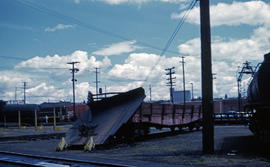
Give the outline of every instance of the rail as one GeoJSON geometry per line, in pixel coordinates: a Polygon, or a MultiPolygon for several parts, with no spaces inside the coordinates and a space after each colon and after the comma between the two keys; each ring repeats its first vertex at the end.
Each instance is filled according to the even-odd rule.
{"type": "Polygon", "coordinates": [[[22,153],[18,153],[6,151],[0,151],[0,163],[11,164],[17,165],[34,167],[39,166],[51,166],[68,167],[74,165],[92,166],[99,166],[120,167],[133,167],[133,165],[126,164],[119,162],[114,162],[107,160],[81,160],[69,158],[57,158],[49,156],[37,155],[28,154],[22,153]]]}

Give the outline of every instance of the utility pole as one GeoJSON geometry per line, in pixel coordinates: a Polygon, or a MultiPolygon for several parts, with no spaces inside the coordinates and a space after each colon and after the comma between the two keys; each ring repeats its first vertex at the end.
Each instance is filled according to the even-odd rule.
{"type": "Polygon", "coordinates": [[[173,73],[174,74],[176,73],[173,71],[175,67],[173,67],[171,68],[164,69],[169,72],[165,74],[170,76],[168,77],[170,78],[166,79],[170,81],[167,83],[167,86],[171,87],[170,88],[170,93],[171,103],[174,103],[173,94],[173,86],[175,86],[174,83],[176,83],[172,80],[176,79],[176,77],[172,77],[173,73]]]}
{"type": "Polygon", "coordinates": [[[202,100],[203,122],[203,137],[202,141],[203,147],[203,153],[208,154],[213,154],[214,152],[214,132],[213,109],[213,84],[212,71],[211,48],[211,42],[210,23],[209,0],[200,0],[200,12],[201,34],[201,65],[202,87],[202,100]]]}
{"type": "Polygon", "coordinates": [[[194,98],[193,89],[193,83],[191,81],[190,85],[191,83],[192,93],[192,102],[194,98]]]}
{"type": "Polygon", "coordinates": [[[107,94],[106,85],[105,86],[105,99],[107,97],[106,94],[107,94]]]}
{"type": "Polygon", "coordinates": [[[152,88],[150,83],[149,87],[150,99],[150,103],[152,100],[151,101],[152,98],[152,94],[151,96],[152,88]]]}
{"type": "Polygon", "coordinates": [[[17,103],[17,87],[15,87],[15,103],[17,103]]]}
{"type": "Polygon", "coordinates": [[[74,117],[76,120],[77,115],[76,117],[75,106],[75,81],[77,81],[75,78],[75,73],[76,73],[80,70],[77,68],[75,68],[75,64],[80,63],[78,62],[69,62],[66,64],[71,64],[72,65],[72,69],[70,69],[72,74],[72,81],[71,79],[73,86],[73,107],[74,117]]]}
{"type": "Polygon", "coordinates": [[[26,103],[26,82],[23,82],[24,86],[23,85],[24,93],[24,101],[23,99],[25,105],[26,103]]]}
{"type": "Polygon", "coordinates": [[[186,105],[186,97],[185,84],[185,76],[184,63],[185,65],[184,58],[186,57],[182,56],[181,59],[182,57],[182,61],[179,62],[182,63],[182,67],[183,77],[183,89],[184,93],[183,91],[184,95],[184,113],[185,111],[186,106],[185,108],[186,105]]]}
{"type": "Polygon", "coordinates": [[[101,69],[96,67],[95,69],[96,77],[96,82],[95,80],[96,86],[96,96],[98,100],[98,83],[100,83],[100,81],[98,81],[98,72],[99,74],[98,69],[101,69]]]}

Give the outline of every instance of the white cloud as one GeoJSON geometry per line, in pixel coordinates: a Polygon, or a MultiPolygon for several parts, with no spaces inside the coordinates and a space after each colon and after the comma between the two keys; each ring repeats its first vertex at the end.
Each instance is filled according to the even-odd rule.
{"type": "Polygon", "coordinates": [[[18,86],[22,87],[24,81],[25,82],[31,82],[32,80],[30,75],[18,72],[12,71],[1,71],[0,80],[0,90],[3,90],[8,88],[12,88],[14,90],[15,87],[18,86]]]}
{"type": "MultiPolygon", "coordinates": [[[[269,52],[270,40],[270,28],[261,27],[254,30],[253,34],[250,38],[242,39],[229,39],[227,40],[220,37],[212,41],[212,50],[213,68],[213,73],[217,73],[216,80],[214,80],[214,92],[215,96],[223,97],[224,94],[227,93],[231,96],[237,96],[236,73],[238,66],[242,66],[245,61],[251,61],[255,65],[259,62],[263,61],[263,55],[269,52]]],[[[187,57],[193,57],[199,61],[200,61],[200,38],[196,38],[186,42],[178,46],[180,54],[187,55],[187,57]]]]}
{"type": "Polygon", "coordinates": [[[76,4],[79,4],[80,2],[80,0],[74,0],[75,5],[76,4]]]}
{"type": "MultiPolygon", "coordinates": [[[[86,100],[88,90],[94,91],[95,89],[88,84],[85,80],[89,80],[90,76],[92,81],[92,75],[89,75],[90,71],[95,67],[98,67],[105,71],[111,65],[111,61],[108,57],[98,60],[93,56],[89,56],[87,52],[77,50],[73,53],[69,55],[64,56],[54,55],[55,56],[38,57],[38,56],[28,60],[22,62],[15,66],[15,71],[18,70],[22,71],[26,70],[25,72],[1,71],[0,82],[0,90],[3,90],[1,98],[7,100],[14,99],[14,90],[16,85],[22,87],[22,84],[25,80],[27,83],[27,102],[34,103],[40,103],[49,100],[51,101],[68,100],[72,99],[72,89],[70,70],[71,66],[66,63],[68,62],[73,61],[77,61],[81,62],[75,66],[80,69],[80,70],[76,77],[78,81],[76,84],[76,98],[79,103],[86,100]],[[86,78],[84,74],[88,75],[86,78]]],[[[22,99],[22,93],[18,91],[18,99],[22,99]]]]}
{"type": "MultiPolygon", "coordinates": [[[[95,87],[94,87],[88,84],[90,83],[87,82],[80,82],[82,83],[78,83],[76,86],[76,98],[77,100],[75,101],[87,101],[88,90],[89,91],[90,91],[95,94],[95,89],[96,91],[95,87]]],[[[70,90],[70,95],[71,97],[72,93],[70,90]]]]}
{"type": "MultiPolygon", "coordinates": [[[[81,63],[74,65],[80,70],[78,74],[82,73],[86,71],[94,68],[97,67],[105,69],[111,66],[111,61],[107,58],[109,57],[104,57],[102,61],[98,61],[94,56],[88,56],[88,53],[83,51],[78,50],[71,54],[72,55],[62,56],[57,55],[52,56],[40,57],[38,56],[28,60],[22,62],[15,66],[15,69],[32,68],[32,70],[43,72],[50,72],[50,68],[51,69],[56,69],[59,74],[61,75],[71,68],[71,66],[66,63],[74,61],[79,62],[81,63]]],[[[51,72],[55,73],[55,71],[51,71],[51,72]]]]}
{"type": "Polygon", "coordinates": [[[29,85],[29,84],[33,82],[33,76],[21,72],[11,71],[1,71],[0,82],[0,90],[1,94],[0,99],[7,100],[11,100],[15,99],[15,87],[17,87],[17,99],[22,99],[23,97],[23,82],[24,82],[28,83],[26,85],[28,89],[29,85]]]}
{"type": "Polygon", "coordinates": [[[141,48],[141,47],[135,45],[136,41],[134,40],[132,41],[127,41],[113,44],[109,45],[109,47],[93,52],[93,54],[97,55],[104,56],[119,55],[125,53],[129,53],[141,48]]]}
{"type": "MultiPolygon", "coordinates": [[[[270,5],[262,1],[237,2],[233,1],[232,4],[223,3],[219,3],[216,5],[212,5],[210,8],[210,14],[211,26],[217,26],[224,25],[233,26],[237,26],[243,24],[256,26],[254,25],[270,25],[270,5]]],[[[192,9],[188,16],[187,21],[188,22],[194,24],[200,24],[200,14],[199,7],[195,7],[197,8],[192,9]]],[[[174,12],[171,16],[171,18],[176,19],[182,18],[183,14],[184,16],[185,11],[179,14],[174,12]]]]}
{"type": "MultiPolygon", "coordinates": [[[[212,41],[212,54],[213,60],[216,60],[221,61],[221,60],[236,64],[240,64],[246,60],[253,61],[257,61],[261,60],[261,57],[264,53],[269,51],[270,39],[270,28],[262,27],[259,28],[254,30],[253,34],[250,38],[242,39],[231,39],[227,40],[220,37],[215,40],[212,41]]],[[[181,54],[196,56],[200,56],[200,52],[201,48],[200,43],[200,38],[197,38],[190,40],[185,43],[178,46],[179,50],[181,54]]]]}
{"type": "MultiPolygon", "coordinates": [[[[165,69],[171,67],[175,66],[176,78],[176,85],[177,85],[176,89],[182,89],[182,67],[180,63],[180,57],[173,57],[167,58],[164,56],[160,57],[159,55],[144,53],[134,53],[129,55],[129,57],[125,60],[124,64],[116,64],[108,73],[110,77],[118,79],[118,80],[125,79],[129,81],[129,84],[125,84],[118,88],[119,89],[126,90],[125,87],[129,88],[133,88],[137,86],[144,86],[147,92],[150,82],[152,84],[153,94],[153,99],[157,100],[164,99],[169,99],[169,89],[166,85],[167,80],[165,79],[167,78],[165,69]],[[159,62],[152,70],[152,68],[157,61],[159,62]],[[146,77],[148,77],[148,81],[145,82],[146,77]]],[[[194,89],[197,95],[199,93],[199,87],[200,77],[198,76],[200,68],[200,63],[199,59],[193,56],[190,56],[185,58],[186,64],[186,69],[189,73],[186,73],[186,81],[188,86],[190,81],[194,83],[194,89]]]]}
{"type": "Polygon", "coordinates": [[[49,27],[45,28],[45,30],[43,31],[48,32],[54,32],[58,30],[62,30],[72,28],[75,26],[73,25],[69,25],[59,24],[54,27],[49,27]]]}
{"type": "MultiPolygon", "coordinates": [[[[159,60],[159,56],[154,54],[142,53],[133,53],[126,59],[124,64],[115,64],[113,68],[110,70],[108,74],[111,76],[124,79],[137,80],[144,80],[150,73],[151,67],[159,60]]],[[[159,68],[159,65],[158,67],[152,71],[156,71],[157,68],[159,68]]],[[[161,57],[161,59],[165,59],[165,57],[161,57]]],[[[156,74],[151,74],[154,75],[156,74]]]]}
{"type": "MultiPolygon", "coordinates": [[[[223,97],[226,93],[231,97],[237,96],[237,88],[236,77],[238,68],[237,67],[242,65],[246,60],[251,61],[254,66],[259,62],[263,61],[263,55],[269,52],[270,40],[270,28],[265,27],[261,27],[254,30],[253,34],[249,38],[239,39],[228,39],[219,37],[215,37],[212,43],[212,54],[213,64],[212,71],[217,74],[216,78],[213,82],[214,90],[214,97],[223,97]]],[[[125,90],[125,88],[133,88],[136,86],[143,86],[148,94],[148,86],[151,82],[153,91],[152,94],[154,99],[169,99],[169,94],[168,87],[166,87],[166,81],[165,68],[171,67],[175,66],[176,78],[176,89],[182,89],[182,69],[179,57],[174,57],[166,58],[165,56],[161,57],[158,55],[146,53],[131,53],[123,64],[115,64],[108,74],[112,78],[120,80],[126,80],[130,83],[126,84],[112,86],[111,88],[125,90]],[[137,80],[144,80],[150,73],[152,66],[158,61],[160,62],[154,67],[147,83],[137,80]]],[[[185,55],[186,88],[190,89],[190,82],[194,82],[194,92],[195,96],[200,96],[201,92],[201,82],[200,84],[201,77],[200,38],[196,38],[179,45],[179,49],[180,55],[185,55]]]]}

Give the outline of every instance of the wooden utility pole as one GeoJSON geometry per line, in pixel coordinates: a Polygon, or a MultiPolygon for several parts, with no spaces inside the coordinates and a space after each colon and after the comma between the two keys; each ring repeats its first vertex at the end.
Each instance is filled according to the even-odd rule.
{"type": "Polygon", "coordinates": [[[96,79],[95,84],[96,82],[96,96],[98,100],[98,93],[99,95],[98,88],[98,83],[100,83],[100,81],[98,81],[98,72],[99,74],[98,69],[100,69],[96,67],[95,69],[96,79]]]}
{"type": "Polygon", "coordinates": [[[193,87],[193,83],[191,81],[190,85],[191,83],[192,96],[191,101],[195,100],[194,99],[193,87]]]}
{"type": "Polygon", "coordinates": [[[56,130],[56,111],[54,107],[53,110],[53,129],[56,130]]]}
{"type": "Polygon", "coordinates": [[[176,73],[173,71],[175,67],[171,67],[173,68],[164,69],[169,72],[165,74],[170,76],[169,77],[167,80],[170,82],[166,83],[168,84],[166,85],[170,87],[170,93],[171,103],[174,103],[173,94],[173,86],[175,86],[174,83],[176,83],[172,80],[176,79],[176,77],[172,77],[173,73],[174,74],[176,73]]]}
{"type": "Polygon", "coordinates": [[[150,99],[150,103],[152,100],[152,87],[150,83],[149,87],[149,91],[150,99]]]}
{"type": "Polygon", "coordinates": [[[66,64],[71,64],[72,65],[72,69],[70,69],[72,74],[72,78],[73,88],[73,107],[74,117],[76,120],[77,116],[76,118],[75,105],[75,81],[77,81],[75,78],[75,73],[76,73],[80,70],[77,68],[75,68],[75,64],[80,63],[78,62],[70,62],[66,64]]]}
{"type": "Polygon", "coordinates": [[[24,87],[24,104],[26,104],[26,82],[23,82],[24,86],[23,89],[24,87]]]}
{"type": "Polygon", "coordinates": [[[201,65],[202,87],[202,99],[203,121],[203,153],[208,154],[213,154],[214,152],[214,132],[213,109],[213,84],[212,71],[211,48],[211,42],[210,23],[209,0],[200,0],[200,10],[201,32],[201,65]]]}
{"type": "Polygon", "coordinates": [[[185,57],[184,56],[180,57],[182,58],[182,61],[179,62],[182,63],[182,67],[183,79],[183,93],[184,97],[183,101],[184,107],[184,112],[185,114],[186,102],[186,97],[185,82],[185,76],[184,63],[185,63],[184,60],[185,57]]]}

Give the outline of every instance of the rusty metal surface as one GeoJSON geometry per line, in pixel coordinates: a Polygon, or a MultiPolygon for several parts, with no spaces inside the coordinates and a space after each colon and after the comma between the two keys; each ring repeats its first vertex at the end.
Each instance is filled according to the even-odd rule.
{"type": "Polygon", "coordinates": [[[74,125],[66,135],[66,139],[69,145],[84,145],[88,140],[90,136],[84,135],[81,134],[80,129],[81,126],[84,125],[88,127],[93,127],[92,130],[93,133],[97,135],[94,136],[94,143],[97,145],[104,144],[109,137],[115,134],[118,130],[123,124],[128,122],[128,120],[132,117],[143,101],[145,97],[144,90],[143,88],[138,88],[133,90],[108,98],[97,101],[89,104],[90,110],[82,115],[74,124],[74,125]]]}
{"type": "Polygon", "coordinates": [[[155,125],[163,126],[166,127],[184,125],[200,120],[202,117],[201,110],[201,106],[199,105],[186,105],[186,109],[184,111],[183,109],[183,105],[177,104],[170,104],[150,103],[142,103],[141,107],[139,108],[131,120],[135,123],[149,123],[155,125]]]}

